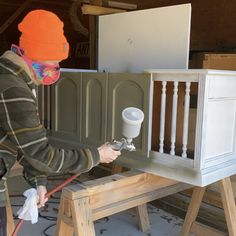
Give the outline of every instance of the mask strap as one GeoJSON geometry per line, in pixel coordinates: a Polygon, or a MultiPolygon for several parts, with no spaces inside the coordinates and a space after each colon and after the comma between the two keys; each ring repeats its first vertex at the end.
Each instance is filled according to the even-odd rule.
{"type": "Polygon", "coordinates": [[[25,55],[24,54],[24,50],[22,49],[18,46],[14,44],[12,44],[11,47],[11,51],[12,51],[18,55],[21,56],[25,55]]]}
{"type": "Polygon", "coordinates": [[[32,72],[35,79],[37,78],[35,72],[32,67],[32,60],[25,56],[24,54],[25,54],[23,49],[18,46],[14,44],[12,44],[11,47],[11,51],[12,51],[22,58],[28,66],[31,72],[32,72]]]}

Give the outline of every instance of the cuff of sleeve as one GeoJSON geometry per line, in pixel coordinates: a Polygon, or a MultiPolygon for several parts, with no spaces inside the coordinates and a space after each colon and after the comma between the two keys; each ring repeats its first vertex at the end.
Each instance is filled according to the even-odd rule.
{"type": "Polygon", "coordinates": [[[97,148],[93,147],[89,147],[89,148],[84,149],[84,153],[86,153],[87,159],[87,167],[85,171],[83,172],[87,172],[89,171],[94,167],[99,164],[100,157],[97,148]]]}
{"type": "Polygon", "coordinates": [[[89,149],[92,154],[93,162],[93,164],[91,168],[95,167],[96,166],[100,163],[100,156],[97,148],[95,147],[90,147],[89,149]]]}
{"type": "Polygon", "coordinates": [[[81,152],[85,161],[81,164],[74,170],[70,172],[74,174],[77,173],[84,173],[89,171],[94,167],[99,164],[100,160],[100,156],[98,151],[97,148],[93,147],[87,147],[83,149],[82,148],[81,152]]]}
{"type": "Polygon", "coordinates": [[[45,176],[39,176],[41,177],[36,177],[36,187],[41,185],[46,186],[47,186],[47,177],[45,176]]]}

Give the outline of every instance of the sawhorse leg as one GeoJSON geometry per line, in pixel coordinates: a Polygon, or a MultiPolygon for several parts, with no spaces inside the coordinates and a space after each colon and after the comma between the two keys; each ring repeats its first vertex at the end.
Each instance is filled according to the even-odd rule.
{"type": "Polygon", "coordinates": [[[232,188],[230,177],[228,177],[218,182],[220,188],[221,196],[227,224],[228,230],[230,236],[236,236],[236,209],[233,191],[232,188]]]}
{"type": "Polygon", "coordinates": [[[14,222],[12,209],[10,199],[8,190],[7,185],[5,182],[6,194],[6,206],[7,222],[7,236],[11,236],[14,230],[15,226],[14,222]]]}
{"type": "Polygon", "coordinates": [[[92,214],[89,203],[89,198],[87,197],[81,198],[77,200],[72,201],[67,199],[66,197],[62,196],[59,209],[57,223],[56,235],[59,236],[73,236],[75,232],[75,236],[95,236],[95,232],[92,214]],[[66,217],[70,218],[71,222],[67,220],[66,221],[66,217]]]}
{"type": "MultiPolygon", "coordinates": [[[[207,235],[216,236],[221,236],[226,234],[221,232],[210,227],[199,224],[196,220],[202,200],[205,191],[205,187],[195,187],[193,193],[191,201],[189,205],[188,209],[182,229],[181,236],[189,236],[191,232],[196,235],[203,236],[209,236],[207,235]]],[[[230,177],[227,177],[222,180],[218,181],[218,184],[220,189],[223,205],[224,210],[229,234],[229,236],[236,236],[236,208],[235,203],[230,177]]]]}
{"type": "MultiPolygon", "coordinates": [[[[148,212],[147,208],[147,204],[143,204],[141,205],[140,205],[135,208],[138,219],[140,231],[145,232],[150,229],[150,224],[148,212]]],[[[115,163],[113,163],[112,168],[112,174],[116,174],[121,172],[123,171],[123,167],[115,163]]]]}
{"type": "Polygon", "coordinates": [[[192,226],[193,224],[196,220],[198,213],[202,200],[205,191],[205,187],[194,187],[194,190],[192,196],[185,219],[182,229],[181,234],[181,236],[189,236],[191,231],[192,226]]]}

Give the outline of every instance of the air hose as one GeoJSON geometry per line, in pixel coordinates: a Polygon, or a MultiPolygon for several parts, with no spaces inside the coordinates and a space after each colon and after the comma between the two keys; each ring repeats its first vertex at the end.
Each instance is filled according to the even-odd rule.
{"type": "MultiPolygon", "coordinates": [[[[49,198],[50,196],[59,191],[64,187],[70,183],[80,175],[80,173],[75,175],[74,175],[69,178],[61,184],[54,188],[50,191],[46,193],[45,197],[49,198]]],[[[24,222],[24,220],[22,219],[20,219],[15,228],[12,234],[12,236],[17,236],[17,234],[19,231],[24,222]]]]}

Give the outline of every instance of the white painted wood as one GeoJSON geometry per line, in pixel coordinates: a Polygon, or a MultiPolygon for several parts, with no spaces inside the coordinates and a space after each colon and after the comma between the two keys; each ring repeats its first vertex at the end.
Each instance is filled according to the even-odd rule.
{"type": "Polygon", "coordinates": [[[178,82],[176,81],[174,82],[173,95],[172,112],[172,117],[171,134],[171,149],[170,153],[171,155],[175,155],[175,148],[176,132],[177,115],[178,93],[178,82]]]}
{"type": "MultiPolygon", "coordinates": [[[[154,78],[157,76],[162,75],[168,76],[173,75],[178,79],[175,80],[182,81],[184,80],[179,78],[183,77],[184,78],[186,76],[191,78],[191,75],[196,77],[196,75],[206,75],[210,76],[211,75],[220,76],[224,75],[225,76],[235,76],[235,71],[229,70],[223,70],[205,69],[145,69],[147,70],[143,70],[148,73],[153,74],[154,78]]],[[[196,80],[199,80],[201,78],[196,78],[196,80]]]]}
{"type": "Polygon", "coordinates": [[[72,72],[76,73],[81,72],[97,72],[97,70],[85,69],[80,69],[66,68],[60,68],[60,71],[63,72],[72,72]]]}
{"type": "Polygon", "coordinates": [[[184,111],[183,131],[183,136],[182,157],[186,158],[187,156],[187,152],[188,136],[188,132],[189,118],[189,114],[190,96],[190,88],[191,84],[190,82],[186,82],[185,85],[186,86],[185,93],[184,111]]]}
{"type": "MultiPolygon", "coordinates": [[[[181,157],[175,156],[153,151],[150,152],[150,162],[146,166],[140,161],[139,169],[144,169],[148,172],[171,178],[201,186],[204,186],[236,173],[236,143],[236,72],[230,71],[202,70],[154,70],[150,72],[154,81],[164,81],[168,83],[170,81],[180,81],[182,76],[187,84],[185,98],[185,109],[183,133],[183,149],[187,142],[187,134],[189,107],[190,82],[194,80],[198,82],[198,93],[197,118],[195,140],[195,151],[194,160],[192,160],[193,166],[189,165],[189,159],[181,157]],[[190,76],[191,81],[187,80],[190,76]]],[[[165,117],[165,119],[170,119],[170,117],[165,117]]]]}
{"type": "Polygon", "coordinates": [[[235,87],[236,89],[236,82],[235,77],[222,73],[223,74],[217,75],[207,75],[207,78],[210,82],[209,94],[209,98],[236,98],[235,87]]]}
{"type": "Polygon", "coordinates": [[[205,160],[221,155],[234,155],[235,139],[235,134],[236,116],[235,118],[236,110],[236,100],[227,100],[221,99],[223,100],[208,100],[208,112],[206,124],[205,143],[204,142],[205,148],[205,152],[203,156],[205,160]]]}
{"type": "Polygon", "coordinates": [[[189,45],[189,41],[191,17],[191,5],[189,4],[180,5],[172,6],[135,11],[114,14],[102,16],[99,17],[98,36],[98,67],[99,71],[118,72],[140,72],[146,69],[158,68],[161,69],[188,69],[189,45]]]}
{"type": "Polygon", "coordinates": [[[207,101],[207,96],[206,94],[208,90],[207,88],[208,84],[206,80],[206,76],[205,74],[201,74],[199,75],[198,92],[197,112],[196,132],[195,139],[195,143],[194,162],[194,168],[196,169],[200,169],[204,168],[204,162],[201,158],[203,151],[202,149],[204,148],[202,144],[204,143],[203,137],[205,136],[203,134],[206,127],[205,128],[204,116],[205,116],[207,112],[206,105],[205,105],[207,101]]]}
{"type": "Polygon", "coordinates": [[[175,168],[182,167],[192,169],[193,167],[194,162],[192,159],[184,158],[180,156],[167,154],[165,153],[162,154],[158,152],[154,151],[150,151],[149,155],[150,159],[151,159],[155,162],[167,165],[168,166],[172,166],[174,162],[175,166],[175,168]]]}
{"type": "Polygon", "coordinates": [[[149,115],[148,128],[148,134],[149,132],[148,138],[147,155],[146,153],[147,157],[149,157],[149,153],[151,149],[152,143],[152,128],[153,122],[152,124],[153,108],[153,101],[152,97],[153,99],[154,89],[154,82],[152,76],[153,75],[150,75],[151,79],[150,77],[150,85],[149,92],[150,96],[149,103],[149,112],[148,117],[149,115]]]}
{"type": "Polygon", "coordinates": [[[154,81],[166,81],[173,82],[171,81],[186,82],[186,81],[193,82],[197,82],[199,81],[199,77],[198,76],[199,70],[193,70],[196,72],[189,73],[189,70],[180,70],[179,69],[180,73],[178,73],[178,70],[147,70],[146,72],[151,74],[153,78],[154,81]]]}
{"type": "Polygon", "coordinates": [[[236,167],[236,161],[232,161],[230,162],[222,168],[222,166],[216,166],[209,168],[207,168],[202,171],[196,170],[192,168],[187,165],[186,160],[190,160],[187,158],[182,158],[178,161],[174,160],[175,158],[169,154],[169,159],[166,154],[162,154],[155,152],[161,158],[151,158],[152,154],[150,153],[150,159],[139,158],[137,155],[137,158],[126,158],[125,155],[121,156],[117,161],[120,165],[125,166],[129,168],[133,168],[150,173],[182,182],[197,186],[205,186],[215,182],[228,176],[234,175],[236,167]]]}
{"type": "Polygon", "coordinates": [[[164,81],[162,83],[162,87],[161,104],[161,108],[160,125],[160,134],[159,138],[160,142],[159,147],[159,152],[162,153],[164,152],[163,148],[164,146],[164,142],[165,126],[165,118],[166,102],[166,87],[167,83],[168,82],[164,81]]]}

